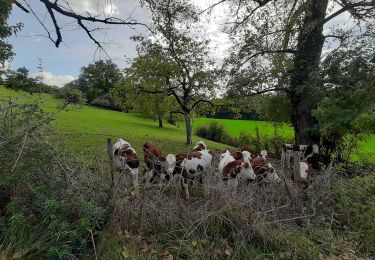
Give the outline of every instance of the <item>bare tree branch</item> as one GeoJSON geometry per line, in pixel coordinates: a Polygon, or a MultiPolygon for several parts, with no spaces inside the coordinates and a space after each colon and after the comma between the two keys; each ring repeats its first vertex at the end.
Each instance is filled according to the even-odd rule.
{"type": "Polygon", "coordinates": [[[55,16],[52,9],[47,5],[45,5],[48,12],[53,22],[56,32],[57,38],[55,42],[54,42],[56,47],[58,47],[60,44],[62,40],[62,38],[60,28],[57,23],[55,16]]]}
{"type": "Polygon", "coordinates": [[[58,0],[51,1],[47,0],[39,0],[46,8],[50,17],[51,17],[56,33],[56,39],[53,39],[48,29],[44,23],[37,15],[32,9],[31,5],[27,0],[23,0],[27,7],[25,7],[17,1],[14,1],[14,4],[22,10],[27,13],[32,13],[36,17],[38,21],[46,31],[50,40],[54,43],[56,47],[59,47],[62,41],[62,36],[61,29],[58,25],[58,22],[56,18],[56,13],[73,19],[77,21],[78,25],[83,29],[92,41],[108,56],[102,45],[100,43],[91,33],[94,30],[89,30],[87,26],[82,22],[85,21],[92,23],[98,23],[112,25],[125,25],[130,26],[139,25],[144,26],[149,29],[146,24],[134,21],[129,18],[128,20],[124,20],[116,17],[112,17],[100,18],[92,15],[88,13],[86,15],[82,15],[73,11],[73,10],[70,6],[69,2],[65,1],[64,2],[69,8],[63,6],[59,4],[58,0]]]}
{"type": "Polygon", "coordinates": [[[295,54],[296,51],[292,49],[285,49],[281,50],[264,50],[257,52],[250,56],[242,62],[240,63],[239,67],[241,67],[250,60],[260,55],[270,54],[275,53],[288,53],[295,54]]]}
{"type": "Polygon", "coordinates": [[[202,99],[201,99],[197,101],[192,105],[192,109],[194,109],[198,104],[203,103],[207,103],[211,105],[211,106],[215,106],[214,105],[211,101],[202,99]]]}
{"type": "Polygon", "coordinates": [[[342,13],[352,10],[354,11],[356,7],[374,7],[375,9],[375,0],[370,1],[372,2],[361,2],[350,4],[346,3],[346,1],[343,2],[347,4],[344,4],[343,7],[330,15],[323,20],[323,24],[324,24],[331,20],[342,13]]]}
{"type": "Polygon", "coordinates": [[[181,111],[170,111],[170,114],[180,114],[184,115],[185,114],[181,111]]]}
{"type": "Polygon", "coordinates": [[[26,8],[21,4],[17,1],[14,1],[14,4],[18,7],[23,11],[27,13],[30,13],[28,9],[27,11],[27,8],[26,8]]]}

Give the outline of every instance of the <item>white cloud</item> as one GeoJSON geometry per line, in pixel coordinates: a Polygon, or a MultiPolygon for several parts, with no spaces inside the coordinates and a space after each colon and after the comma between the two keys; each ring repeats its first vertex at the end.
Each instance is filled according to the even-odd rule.
{"type": "Polygon", "coordinates": [[[120,14],[118,6],[120,2],[115,0],[111,1],[99,0],[83,0],[79,1],[73,1],[69,2],[70,4],[70,8],[77,12],[84,13],[88,13],[92,15],[102,15],[109,16],[116,15],[120,14]]]}
{"type": "Polygon", "coordinates": [[[30,76],[33,78],[38,78],[36,77],[41,76],[43,80],[43,84],[44,83],[51,86],[55,85],[59,87],[63,87],[66,83],[68,83],[73,80],[74,80],[74,77],[70,75],[56,75],[51,72],[44,71],[42,72],[34,73],[30,76]]]}

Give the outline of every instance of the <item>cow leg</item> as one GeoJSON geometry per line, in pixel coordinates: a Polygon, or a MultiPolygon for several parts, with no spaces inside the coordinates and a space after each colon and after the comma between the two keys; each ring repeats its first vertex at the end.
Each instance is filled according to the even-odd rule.
{"type": "Polygon", "coordinates": [[[291,169],[291,153],[289,152],[287,152],[286,157],[286,164],[288,169],[291,169]]]}
{"type": "Polygon", "coordinates": [[[153,181],[154,177],[154,173],[153,170],[151,170],[145,173],[146,186],[150,186],[153,181]]]}
{"type": "Polygon", "coordinates": [[[286,156],[285,151],[286,150],[282,149],[281,156],[281,162],[282,166],[285,166],[286,160],[286,156]]]}
{"type": "Polygon", "coordinates": [[[139,170],[137,169],[132,169],[130,172],[132,177],[133,185],[134,188],[138,188],[139,187],[138,176],[139,170]]]}
{"type": "Polygon", "coordinates": [[[170,176],[164,173],[161,173],[160,175],[159,188],[163,188],[164,186],[168,184],[169,180],[169,177],[166,176],[170,176]]]}
{"type": "Polygon", "coordinates": [[[188,188],[188,180],[187,178],[182,176],[181,179],[182,189],[183,189],[185,193],[185,197],[187,200],[190,196],[188,188]]]}

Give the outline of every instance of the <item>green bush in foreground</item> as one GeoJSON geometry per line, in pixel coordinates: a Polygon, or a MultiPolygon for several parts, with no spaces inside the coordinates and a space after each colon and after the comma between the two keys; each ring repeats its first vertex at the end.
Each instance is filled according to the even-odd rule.
{"type": "Polygon", "coordinates": [[[91,237],[104,225],[111,209],[106,181],[99,179],[97,173],[76,162],[72,158],[65,150],[63,144],[56,141],[52,141],[47,137],[51,132],[49,125],[52,119],[50,115],[42,111],[37,104],[19,104],[10,102],[0,103],[0,257],[12,258],[41,259],[70,259],[82,253],[86,249],[91,247],[92,241],[91,237]]]}
{"type": "Polygon", "coordinates": [[[344,183],[336,187],[335,191],[338,200],[337,205],[337,210],[339,214],[339,218],[342,223],[352,230],[358,233],[360,238],[361,250],[374,254],[375,252],[375,173],[367,176],[353,178],[350,182],[344,183]]]}

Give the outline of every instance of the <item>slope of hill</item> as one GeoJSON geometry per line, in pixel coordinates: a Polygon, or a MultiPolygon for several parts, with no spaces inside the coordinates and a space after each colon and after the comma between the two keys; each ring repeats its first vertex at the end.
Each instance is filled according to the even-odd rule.
{"type": "MultiPolygon", "coordinates": [[[[58,112],[57,106],[62,102],[47,94],[41,94],[31,95],[21,92],[12,91],[0,86],[0,100],[7,100],[10,98],[15,101],[23,102],[30,101],[39,101],[45,111],[53,113],[56,119],[53,124],[59,135],[63,136],[74,151],[84,153],[96,151],[99,148],[105,147],[107,137],[111,137],[115,140],[120,137],[130,142],[139,152],[145,140],[151,140],[157,143],[160,148],[166,153],[172,153],[189,149],[185,142],[185,130],[166,123],[164,128],[159,128],[156,123],[150,118],[142,115],[130,114],[87,106],[80,108],[70,107],[65,111],[58,112]]],[[[206,141],[209,148],[216,149],[224,149],[228,146],[210,141],[206,141]]],[[[193,142],[200,141],[199,137],[193,135],[193,142]]]]}
{"type": "MultiPolygon", "coordinates": [[[[65,138],[74,151],[85,153],[95,151],[100,147],[105,147],[106,139],[108,137],[115,139],[121,137],[127,140],[133,144],[137,150],[141,150],[142,144],[147,140],[151,140],[157,143],[165,153],[172,153],[189,149],[185,142],[185,131],[183,127],[180,128],[166,123],[164,128],[159,128],[152,118],[135,114],[128,114],[120,112],[101,109],[89,106],[84,106],[80,108],[71,107],[67,110],[58,112],[57,106],[62,102],[47,94],[42,94],[30,95],[23,92],[11,91],[0,85],[0,100],[6,100],[10,98],[22,102],[34,100],[38,100],[42,105],[45,111],[54,113],[56,119],[54,123],[55,129],[66,138],[65,138]]],[[[255,127],[258,127],[262,136],[265,135],[272,136],[274,132],[274,127],[271,123],[259,121],[220,119],[197,118],[193,123],[194,131],[198,126],[207,124],[213,120],[223,124],[231,135],[238,136],[242,132],[255,136],[255,127]]],[[[373,161],[375,161],[375,136],[372,136],[362,143],[362,147],[360,153],[354,156],[355,160],[360,155],[367,155],[373,161]]],[[[285,123],[279,129],[281,136],[290,137],[294,134],[292,128],[285,123]]],[[[209,148],[222,150],[228,146],[211,141],[207,141],[209,148]]],[[[199,137],[193,135],[193,142],[200,141],[199,137]]]]}

